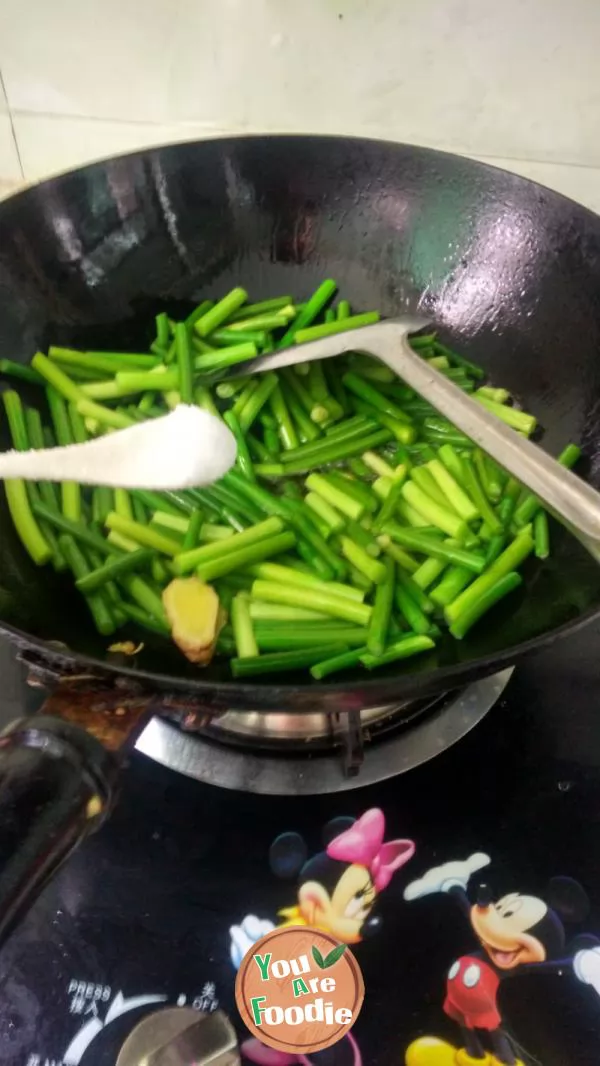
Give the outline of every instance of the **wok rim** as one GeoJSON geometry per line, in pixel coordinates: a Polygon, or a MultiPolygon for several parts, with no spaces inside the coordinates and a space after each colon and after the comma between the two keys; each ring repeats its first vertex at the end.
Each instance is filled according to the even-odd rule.
{"type": "Polygon", "coordinates": [[[310,713],[320,709],[330,714],[337,708],[324,706],[300,707],[297,700],[314,698],[315,702],[331,702],[359,692],[373,694],[373,698],[347,708],[340,706],[338,710],[361,710],[377,706],[380,699],[385,701],[388,697],[380,695],[399,685],[398,693],[389,695],[390,701],[433,691],[449,691],[476,678],[494,673],[497,668],[513,665],[521,658],[576,632],[600,618],[600,604],[584,614],[540,635],[488,657],[483,656],[465,663],[435,669],[428,673],[405,673],[394,677],[378,678],[366,675],[364,681],[322,683],[308,682],[304,685],[271,682],[248,685],[234,680],[214,682],[167,675],[116,664],[76,652],[66,646],[59,649],[45,641],[13,626],[0,622],[0,636],[22,649],[37,651],[43,661],[56,663],[60,673],[60,664],[80,667],[97,677],[129,678],[132,682],[150,687],[157,693],[186,692],[199,698],[219,694],[218,705],[241,711],[252,710],[263,714],[275,710],[281,712],[310,713]],[[280,707],[287,700],[289,707],[280,707]],[[230,691],[233,698],[226,699],[230,691]],[[274,691],[278,698],[273,702],[274,691]],[[232,693],[239,693],[237,700],[232,693]]]}
{"type": "Polygon", "coordinates": [[[6,204],[30,194],[34,194],[42,187],[84,171],[116,161],[138,158],[159,152],[174,149],[196,148],[204,144],[213,144],[227,142],[235,143],[264,140],[294,140],[329,141],[403,148],[415,150],[434,156],[459,160],[479,169],[495,171],[512,176],[519,182],[540,189],[588,214],[595,219],[600,218],[600,213],[565,194],[529,177],[475,156],[448,149],[438,148],[428,144],[355,134],[302,131],[258,131],[219,134],[214,132],[205,137],[164,142],[96,158],[87,162],[56,171],[43,178],[35,179],[11,192],[0,200],[0,213],[6,204]]]}

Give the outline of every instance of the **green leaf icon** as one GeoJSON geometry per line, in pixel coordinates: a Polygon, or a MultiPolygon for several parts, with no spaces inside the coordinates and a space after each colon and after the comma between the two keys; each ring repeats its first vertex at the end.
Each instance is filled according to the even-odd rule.
{"type": "Polygon", "coordinates": [[[334,965],[342,956],[346,949],[347,945],[345,944],[339,944],[328,953],[323,962],[323,968],[328,968],[334,965]]]}
{"type": "Polygon", "coordinates": [[[312,949],[312,955],[316,963],[321,969],[325,968],[326,964],[318,948],[313,944],[312,949]]]}

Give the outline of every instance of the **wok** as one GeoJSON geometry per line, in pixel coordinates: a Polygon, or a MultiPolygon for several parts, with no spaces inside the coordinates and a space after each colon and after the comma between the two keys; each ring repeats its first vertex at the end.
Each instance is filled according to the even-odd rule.
{"type": "MultiPolygon", "coordinates": [[[[378,308],[386,316],[419,309],[437,324],[442,338],[479,363],[535,413],[545,429],[544,445],[556,454],[569,439],[582,443],[589,460],[588,478],[598,485],[600,370],[600,219],[567,199],[520,178],[476,162],[420,148],[348,138],[269,135],[166,147],[95,164],[25,191],[0,205],[0,355],[24,361],[51,343],[94,349],[146,350],[148,324],[159,305],[178,315],[201,297],[218,295],[239,283],[257,300],[288,291],[304,299],[324,277],[333,277],[356,309],[378,308]]],[[[513,595],[461,643],[448,637],[432,654],[369,676],[356,672],[316,685],[304,673],[285,681],[236,682],[222,663],[199,672],[168,642],[144,633],[145,647],[133,664],[112,657],[68,579],[35,567],[21,549],[0,493],[0,632],[57,675],[90,674],[171,700],[197,700],[205,709],[354,710],[430,691],[448,689],[490,672],[595,617],[600,605],[600,569],[571,536],[553,526],[551,559],[531,564],[522,595],[513,595]]],[[[22,811],[32,811],[23,800],[32,771],[46,779],[40,760],[42,725],[21,724],[1,742],[0,770],[5,774],[0,809],[18,796],[22,811]],[[17,752],[21,754],[20,774],[9,776],[17,752]]],[[[69,747],[69,765],[81,771],[89,753],[71,723],[49,728],[53,743],[69,747]]],[[[81,796],[71,777],[61,825],[70,819],[71,836],[59,846],[61,856],[81,834],[81,796]]],[[[24,890],[19,862],[12,873],[11,911],[24,890]]],[[[108,777],[99,771],[85,795],[109,794],[108,777]]],[[[10,855],[19,834],[0,834],[0,853],[10,855]]],[[[40,844],[32,829],[27,840],[31,855],[40,844]]],[[[10,446],[2,426],[0,444],[10,446]]],[[[48,785],[48,803],[57,797],[48,785]]]]}

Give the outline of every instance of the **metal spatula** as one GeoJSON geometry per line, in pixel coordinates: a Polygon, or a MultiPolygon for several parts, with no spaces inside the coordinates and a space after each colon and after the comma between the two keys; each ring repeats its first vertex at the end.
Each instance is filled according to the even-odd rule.
{"type": "Polygon", "coordinates": [[[432,324],[415,316],[395,319],[334,335],[330,337],[290,348],[274,354],[262,356],[236,367],[236,374],[253,374],[327,358],[358,350],[377,357],[399,375],[406,384],[417,392],[519,481],[537,495],[543,503],[582,543],[595,558],[600,562],[600,494],[574,474],[560,465],[539,447],[516,433],[413,352],[408,342],[409,336],[432,324]]]}

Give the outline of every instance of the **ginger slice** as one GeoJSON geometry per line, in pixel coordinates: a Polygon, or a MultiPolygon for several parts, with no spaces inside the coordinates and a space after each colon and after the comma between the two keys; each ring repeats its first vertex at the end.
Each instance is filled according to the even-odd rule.
{"type": "Polygon", "coordinates": [[[171,634],[174,641],[189,660],[200,665],[206,665],[211,661],[219,632],[225,621],[226,616],[220,605],[218,595],[211,586],[204,583],[196,576],[184,578],[175,578],[164,590],[162,596],[163,603],[171,628],[171,634]]]}

